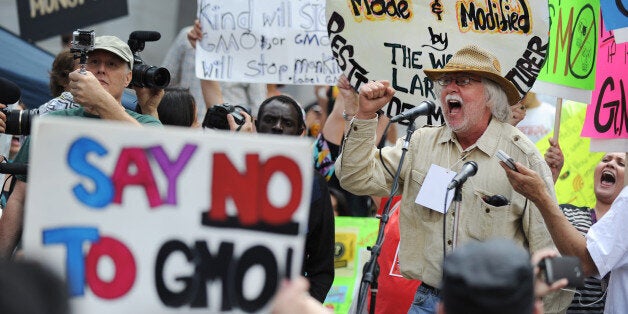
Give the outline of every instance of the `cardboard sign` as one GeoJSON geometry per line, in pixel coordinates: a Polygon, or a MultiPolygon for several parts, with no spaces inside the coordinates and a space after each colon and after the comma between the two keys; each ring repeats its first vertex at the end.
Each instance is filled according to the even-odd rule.
{"type": "Polygon", "coordinates": [[[599,1],[591,0],[573,0],[567,1],[549,0],[549,9],[551,22],[550,39],[547,61],[539,75],[539,85],[535,87],[535,91],[539,93],[586,103],[590,101],[591,94],[589,91],[594,89],[596,68],[596,53],[598,45],[597,41],[599,30],[599,1]]]}
{"type": "MultiPolygon", "coordinates": [[[[327,5],[327,29],[329,33],[332,53],[337,59],[342,70],[356,90],[363,84],[371,80],[389,80],[396,93],[386,109],[387,115],[392,116],[417,105],[424,100],[436,100],[433,82],[425,76],[423,69],[442,68],[457,50],[469,44],[474,44],[490,52],[499,59],[502,74],[512,81],[522,95],[532,87],[547,55],[549,22],[546,3],[524,0],[497,1],[493,0],[443,0],[421,1],[398,0],[384,1],[356,0],[328,0],[327,5]]],[[[427,117],[427,124],[439,124],[444,122],[440,108],[434,116],[427,117]]]]}
{"type": "Polygon", "coordinates": [[[32,141],[24,240],[25,255],[48,264],[68,282],[74,313],[180,313],[253,312],[266,310],[282,279],[298,275],[301,270],[312,183],[310,142],[301,138],[223,133],[203,133],[191,129],[138,127],[92,119],[55,119],[51,117],[39,120],[32,141]]]}
{"type": "Polygon", "coordinates": [[[71,32],[82,27],[95,24],[115,18],[128,15],[128,9],[127,0],[27,0],[16,0],[17,4],[20,30],[20,36],[30,41],[36,41],[48,38],[57,35],[71,32]]]}
{"type": "Polygon", "coordinates": [[[335,85],[341,71],[331,54],[329,38],[326,31],[325,8],[325,0],[199,0],[198,16],[203,30],[203,37],[196,49],[196,76],[202,79],[225,81],[312,85],[335,85]]]}
{"type": "MultiPolygon", "coordinates": [[[[556,196],[559,204],[574,204],[578,206],[586,206],[594,208],[596,200],[594,189],[594,172],[595,168],[605,154],[601,153],[592,153],[590,149],[590,139],[581,137],[580,134],[584,121],[587,108],[587,104],[570,101],[564,101],[562,105],[562,110],[560,124],[560,147],[566,156],[561,173],[555,184],[556,196]]],[[[554,135],[550,133],[535,144],[541,154],[546,152],[549,147],[549,139],[554,135]]]]}
{"type": "Polygon", "coordinates": [[[625,59],[628,54],[628,43],[617,44],[614,39],[614,35],[612,31],[607,31],[604,26],[599,34],[599,50],[597,64],[598,71],[597,71],[595,88],[592,101],[588,107],[584,124],[581,135],[585,137],[600,139],[628,139],[628,114],[627,109],[628,101],[626,89],[628,88],[628,61],[625,59]]]}
{"type": "Polygon", "coordinates": [[[370,258],[370,253],[366,248],[375,244],[379,226],[379,220],[374,218],[356,217],[335,217],[335,254],[334,258],[335,272],[334,281],[330,290],[325,300],[325,306],[334,310],[334,313],[349,313],[349,310],[359,288],[363,273],[362,271],[364,263],[370,258]],[[367,252],[366,258],[361,258],[364,252],[367,252]]]}

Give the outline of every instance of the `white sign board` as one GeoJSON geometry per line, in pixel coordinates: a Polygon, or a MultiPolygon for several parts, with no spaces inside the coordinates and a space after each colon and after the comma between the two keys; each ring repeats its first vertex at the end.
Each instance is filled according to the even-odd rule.
{"type": "MultiPolygon", "coordinates": [[[[443,0],[421,1],[400,0],[386,1],[354,0],[328,0],[326,6],[327,26],[332,53],[337,59],[342,70],[356,90],[363,84],[371,80],[389,80],[396,92],[386,111],[387,115],[394,116],[417,105],[424,100],[437,101],[433,82],[424,74],[423,69],[442,68],[457,50],[464,46],[473,44],[495,55],[500,63],[502,75],[512,81],[522,95],[532,87],[548,53],[549,16],[547,2],[523,0],[443,0]]],[[[439,107],[436,115],[427,119],[427,124],[439,124],[434,119],[444,122],[439,107]]]]}
{"type": "Polygon", "coordinates": [[[199,0],[198,15],[203,32],[203,37],[196,49],[196,76],[202,79],[225,81],[312,85],[334,85],[342,71],[331,54],[330,43],[326,28],[325,9],[325,0],[199,0]]]}
{"type": "Polygon", "coordinates": [[[38,120],[32,140],[25,222],[24,249],[26,256],[47,263],[68,281],[73,313],[206,313],[225,312],[236,313],[266,311],[282,278],[297,276],[301,269],[312,182],[312,161],[309,141],[299,138],[224,133],[201,133],[192,129],[137,127],[92,119],[68,120],[51,117],[38,120]]]}

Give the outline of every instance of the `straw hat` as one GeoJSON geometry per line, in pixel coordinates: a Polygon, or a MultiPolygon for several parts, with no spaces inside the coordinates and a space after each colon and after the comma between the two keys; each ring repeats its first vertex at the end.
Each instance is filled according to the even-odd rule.
{"type": "Polygon", "coordinates": [[[501,74],[501,67],[498,59],[488,52],[474,45],[470,45],[462,48],[454,54],[444,68],[440,69],[424,70],[425,74],[434,82],[445,74],[463,72],[471,73],[493,81],[502,87],[506,94],[510,105],[516,104],[521,98],[517,89],[512,82],[504,78],[501,74]]]}

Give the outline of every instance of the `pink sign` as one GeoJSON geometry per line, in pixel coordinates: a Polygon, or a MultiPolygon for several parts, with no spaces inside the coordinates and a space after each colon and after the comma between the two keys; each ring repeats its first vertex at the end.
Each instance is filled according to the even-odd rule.
{"type": "Polygon", "coordinates": [[[602,139],[615,139],[619,138],[628,139],[628,117],[626,91],[628,87],[628,43],[616,44],[613,31],[607,31],[602,22],[601,31],[599,39],[599,47],[597,59],[597,69],[595,89],[593,94],[592,101],[588,106],[585,120],[581,136],[586,137],[602,139]]]}

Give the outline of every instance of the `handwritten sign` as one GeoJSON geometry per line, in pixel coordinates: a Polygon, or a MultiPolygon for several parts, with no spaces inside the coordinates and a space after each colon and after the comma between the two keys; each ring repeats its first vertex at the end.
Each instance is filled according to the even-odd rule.
{"type": "Polygon", "coordinates": [[[29,170],[29,191],[26,206],[24,249],[27,257],[46,262],[68,282],[74,313],[178,313],[253,312],[266,310],[282,278],[296,276],[301,269],[312,184],[310,142],[299,138],[236,135],[220,132],[205,134],[193,130],[141,128],[90,119],[69,121],[62,119],[41,119],[34,133],[29,170]]]}
{"type": "Polygon", "coordinates": [[[586,103],[590,101],[591,93],[587,91],[594,90],[596,62],[596,53],[598,45],[597,38],[599,27],[599,1],[589,0],[565,1],[549,0],[549,10],[551,22],[549,50],[546,62],[538,77],[540,85],[535,87],[536,92],[586,103]],[[552,84],[542,84],[544,82],[552,84]]]}
{"type": "Polygon", "coordinates": [[[324,0],[199,0],[198,16],[203,30],[203,37],[196,49],[196,74],[198,78],[223,81],[256,82],[286,84],[306,84],[335,85],[341,71],[331,54],[329,38],[326,31],[325,4],[324,0]]]}
{"type": "Polygon", "coordinates": [[[608,31],[603,27],[600,33],[599,44],[599,51],[597,63],[598,68],[595,88],[590,106],[588,106],[584,125],[581,136],[602,139],[608,139],[619,138],[628,139],[628,119],[627,102],[628,74],[626,70],[628,67],[628,43],[618,44],[614,41],[613,31],[608,31]]]}
{"type": "MultiPolygon", "coordinates": [[[[422,1],[397,0],[385,1],[357,0],[329,0],[327,4],[327,28],[330,38],[332,52],[344,73],[356,89],[370,80],[389,80],[396,92],[386,111],[387,115],[392,116],[417,105],[424,100],[436,100],[434,83],[425,76],[423,69],[442,68],[457,50],[466,45],[475,44],[489,51],[499,59],[502,73],[516,85],[522,95],[531,88],[543,64],[547,51],[549,22],[547,5],[524,0],[499,1],[491,0],[444,0],[422,1]]],[[[436,114],[427,118],[427,124],[444,123],[440,107],[436,114]]]]}

